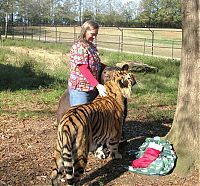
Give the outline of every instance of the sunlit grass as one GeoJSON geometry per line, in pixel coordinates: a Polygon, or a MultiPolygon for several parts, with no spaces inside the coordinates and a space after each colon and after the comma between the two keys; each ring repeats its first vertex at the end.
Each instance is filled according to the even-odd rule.
{"type": "MultiPolygon", "coordinates": [[[[47,63],[39,58],[34,57],[29,54],[20,55],[9,50],[9,46],[38,48],[49,53],[49,51],[56,51],[62,53],[64,50],[67,54],[70,50],[64,46],[47,43],[27,41],[9,40],[3,42],[5,47],[1,48],[0,55],[0,74],[1,78],[0,83],[0,115],[14,115],[20,118],[35,118],[48,117],[55,114],[58,105],[58,101],[67,86],[67,82],[68,74],[66,64],[55,64],[55,61],[51,60],[47,63]],[[53,68],[48,68],[50,64],[53,68]]],[[[176,104],[179,69],[180,61],[172,60],[129,54],[124,54],[113,52],[108,52],[103,50],[99,50],[102,62],[110,66],[114,66],[118,63],[122,62],[133,61],[147,64],[158,68],[158,72],[151,73],[139,72],[141,73],[136,72],[135,75],[139,85],[133,86],[133,93],[129,102],[129,110],[130,117],[138,119],[141,115],[146,119],[151,120],[162,120],[166,118],[173,118],[176,104]]]]}
{"type": "Polygon", "coordinates": [[[20,46],[30,48],[38,48],[51,51],[58,51],[63,53],[67,53],[69,52],[69,48],[64,44],[58,43],[49,43],[41,42],[36,40],[24,39],[26,40],[18,39],[6,39],[8,40],[3,40],[2,45],[5,46],[20,46]]]}

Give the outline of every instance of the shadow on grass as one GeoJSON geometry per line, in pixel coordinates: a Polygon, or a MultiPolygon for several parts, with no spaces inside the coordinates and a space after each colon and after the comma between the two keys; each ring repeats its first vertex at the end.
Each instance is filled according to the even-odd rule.
{"type": "Polygon", "coordinates": [[[7,90],[13,91],[17,90],[26,89],[35,89],[43,87],[49,87],[54,84],[64,83],[62,81],[56,78],[54,78],[48,75],[48,74],[41,71],[39,71],[36,73],[33,69],[33,68],[30,63],[26,63],[21,67],[17,67],[10,65],[8,65],[0,64],[0,91],[7,90]]]}
{"type": "MultiPolygon", "coordinates": [[[[137,121],[127,121],[124,127],[125,137],[128,141],[120,144],[119,150],[123,157],[123,159],[119,160],[112,160],[110,161],[105,165],[100,168],[90,171],[93,173],[86,173],[85,177],[81,180],[81,185],[88,183],[90,183],[88,185],[92,186],[96,186],[105,185],[112,181],[116,179],[128,171],[128,166],[131,166],[131,163],[135,158],[134,152],[138,150],[139,146],[144,142],[147,137],[152,137],[159,136],[161,137],[166,135],[170,129],[171,121],[168,123],[164,125],[162,121],[152,121],[148,122],[148,121],[143,122],[137,121]]],[[[127,179],[127,184],[123,183],[124,185],[128,185],[128,181],[127,179]]]]}

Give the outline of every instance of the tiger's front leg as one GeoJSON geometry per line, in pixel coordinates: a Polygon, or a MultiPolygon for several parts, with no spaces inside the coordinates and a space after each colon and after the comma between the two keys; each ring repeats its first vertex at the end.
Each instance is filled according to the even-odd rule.
{"type": "Polygon", "coordinates": [[[99,159],[105,159],[106,157],[105,153],[104,152],[104,145],[102,145],[96,149],[95,153],[95,157],[97,157],[99,159]]]}
{"type": "Polygon", "coordinates": [[[107,141],[107,146],[110,152],[109,157],[111,157],[113,159],[122,159],[122,155],[118,152],[119,142],[120,141],[113,142],[115,141],[109,141],[108,143],[107,141]]]}
{"type": "Polygon", "coordinates": [[[116,132],[113,131],[113,136],[111,136],[109,140],[106,143],[107,146],[109,151],[110,151],[110,152],[109,156],[113,159],[122,159],[122,155],[118,152],[119,144],[120,141],[122,136],[122,126],[120,121],[118,124],[118,125],[115,126],[119,126],[118,130],[114,131],[116,132]]]}

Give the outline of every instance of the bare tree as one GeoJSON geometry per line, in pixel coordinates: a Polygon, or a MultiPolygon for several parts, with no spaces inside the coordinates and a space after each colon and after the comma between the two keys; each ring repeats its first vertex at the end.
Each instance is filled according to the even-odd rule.
{"type": "Polygon", "coordinates": [[[8,27],[8,23],[9,9],[9,4],[8,0],[5,0],[7,1],[2,3],[4,4],[1,3],[2,8],[4,9],[5,15],[5,24],[4,33],[6,39],[7,37],[8,27]]]}
{"type": "Polygon", "coordinates": [[[183,18],[182,47],[182,57],[180,69],[177,106],[175,115],[171,130],[169,132],[166,137],[174,146],[176,152],[178,157],[175,172],[182,175],[185,175],[195,168],[199,170],[200,166],[200,159],[199,161],[200,153],[199,143],[200,125],[200,94],[199,90],[200,80],[200,37],[199,33],[200,25],[200,13],[199,0],[188,0],[187,3],[183,0],[182,1],[183,18]]]}

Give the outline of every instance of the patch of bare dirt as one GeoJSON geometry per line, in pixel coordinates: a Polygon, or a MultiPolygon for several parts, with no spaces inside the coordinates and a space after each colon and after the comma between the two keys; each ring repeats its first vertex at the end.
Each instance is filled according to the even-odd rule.
{"type": "MultiPolygon", "coordinates": [[[[51,161],[56,135],[55,116],[40,118],[32,118],[20,119],[13,115],[8,116],[6,115],[1,115],[0,118],[0,167],[0,186],[44,186],[51,185],[50,177],[51,169],[51,161]]],[[[196,171],[191,175],[189,177],[183,178],[177,176],[173,173],[166,176],[150,176],[142,175],[130,172],[126,169],[134,158],[132,151],[137,150],[146,137],[152,137],[158,135],[163,136],[170,130],[170,123],[163,121],[163,123],[135,120],[129,117],[124,128],[126,138],[127,138],[129,142],[121,144],[120,151],[123,156],[123,160],[113,160],[109,159],[101,160],[94,158],[93,154],[90,154],[88,164],[83,178],[80,185],[95,186],[103,185],[108,186],[114,185],[119,186],[199,186],[199,175],[196,171]]]]}

